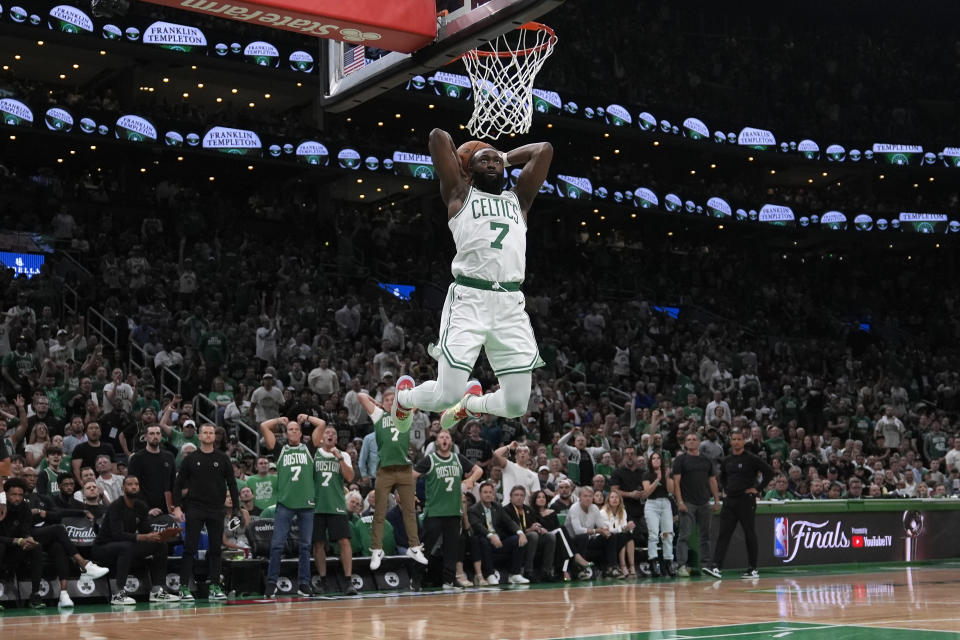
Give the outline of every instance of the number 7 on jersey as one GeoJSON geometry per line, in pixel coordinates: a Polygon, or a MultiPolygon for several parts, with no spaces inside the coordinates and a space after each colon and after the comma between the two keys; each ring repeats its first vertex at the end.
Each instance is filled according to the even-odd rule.
{"type": "Polygon", "coordinates": [[[503,249],[502,242],[509,231],[510,227],[509,224],[490,221],[490,229],[494,231],[499,230],[499,234],[495,240],[490,244],[490,248],[503,249]]]}

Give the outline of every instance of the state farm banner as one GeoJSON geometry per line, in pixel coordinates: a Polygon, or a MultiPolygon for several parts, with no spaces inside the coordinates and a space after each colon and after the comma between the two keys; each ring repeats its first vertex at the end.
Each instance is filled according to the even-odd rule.
{"type": "Polygon", "coordinates": [[[404,2],[384,2],[380,0],[353,0],[346,2],[339,0],[232,0],[225,2],[210,0],[146,0],[152,3],[267,27],[351,43],[364,44],[394,51],[409,53],[429,44],[436,36],[436,7],[433,0],[408,0],[404,2]]]}
{"type": "MultiPolygon", "coordinates": [[[[783,566],[862,562],[892,562],[928,560],[960,557],[960,537],[955,533],[960,525],[960,510],[923,511],[923,503],[918,501],[915,508],[875,512],[809,513],[785,513],[781,515],[757,512],[756,521],[760,566],[783,566]]],[[[724,564],[728,567],[745,567],[747,562],[742,532],[738,527],[724,564]]],[[[713,529],[715,536],[719,529],[719,517],[715,518],[713,529]]]]}

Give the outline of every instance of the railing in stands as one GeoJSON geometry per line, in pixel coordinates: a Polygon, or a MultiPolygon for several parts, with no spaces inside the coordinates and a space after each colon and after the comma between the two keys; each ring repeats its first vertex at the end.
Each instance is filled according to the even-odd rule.
{"type": "MultiPolygon", "coordinates": [[[[260,453],[260,433],[240,418],[229,425],[224,425],[230,435],[237,435],[238,445],[240,449],[246,453],[250,453],[259,457],[260,453]],[[231,434],[231,430],[236,432],[231,434]]],[[[198,419],[216,425],[218,404],[207,396],[201,393],[195,396],[193,400],[194,412],[198,419]]]]}
{"type": "Polygon", "coordinates": [[[629,401],[633,399],[633,395],[621,389],[612,386],[608,386],[607,391],[609,395],[617,396],[618,397],[629,401]]]}
{"type": "Polygon", "coordinates": [[[128,351],[128,372],[135,371],[134,366],[138,371],[146,367],[149,368],[149,359],[142,347],[130,340],[128,351]]]}
{"type": "Polygon", "coordinates": [[[571,380],[580,382],[587,383],[587,378],[585,368],[578,368],[575,366],[571,366],[567,364],[562,364],[558,362],[557,365],[564,375],[570,378],[571,380]]]}
{"type": "Polygon", "coordinates": [[[168,367],[165,366],[160,369],[159,376],[159,386],[161,394],[167,394],[180,395],[181,391],[182,383],[181,377],[168,367]]]}
{"type": "Polygon", "coordinates": [[[67,315],[77,318],[79,309],[79,295],[77,291],[69,285],[65,283],[62,284],[61,307],[62,314],[60,320],[64,320],[67,315]]]}
{"type": "Polygon", "coordinates": [[[97,336],[100,341],[107,344],[112,348],[117,348],[119,336],[118,328],[108,320],[99,312],[92,308],[88,308],[86,314],[86,322],[87,330],[97,336]]]}
{"type": "Polygon", "coordinates": [[[69,263],[70,267],[81,274],[85,278],[89,279],[93,277],[92,272],[73,255],[72,252],[66,251],[59,251],[58,253],[59,257],[69,263]]]}

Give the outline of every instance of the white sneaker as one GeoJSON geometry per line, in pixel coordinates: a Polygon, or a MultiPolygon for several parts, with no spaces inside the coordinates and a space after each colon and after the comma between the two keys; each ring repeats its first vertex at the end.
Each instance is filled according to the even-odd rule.
{"type": "Polygon", "coordinates": [[[702,567],[701,570],[703,574],[713,577],[719,580],[722,578],[722,573],[718,567],[702,567]]]}
{"type": "Polygon", "coordinates": [[[167,591],[161,587],[157,590],[151,591],[149,598],[149,602],[180,602],[180,596],[167,591]]]}
{"type": "Polygon", "coordinates": [[[74,607],[74,603],[65,589],[60,591],[58,606],[62,608],[67,608],[74,607]]]}
{"type": "Polygon", "coordinates": [[[496,574],[492,574],[488,576],[487,575],[486,581],[488,585],[499,585],[499,578],[496,574]]]}
{"type": "Polygon", "coordinates": [[[82,573],[93,579],[97,579],[107,575],[109,573],[109,569],[98,565],[93,562],[88,562],[82,570],[82,573]]]}
{"type": "MultiPolygon", "coordinates": [[[[371,571],[376,571],[380,566],[385,554],[382,549],[371,549],[371,554],[370,558],[369,567],[371,571]]],[[[409,555],[409,549],[408,552],[409,555]]]]}
{"type": "Polygon", "coordinates": [[[111,605],[135,606],[137,604],[136,600],[131,597],[122,589],[112,596],[111,605]]]}
{"type": "Polygon", "coordinates": [[[521,574],[513,574],[508,577],[509,584],[522,585],[531,583],[530,581],[521,574]]]}
{"type": "Polygon", "coordinates": [[[408,548],[406,555],[422,565],[428,565],[428,560],[424,554],[423,555],[422,545],[417,546],[408,548]]]}
{"type": "Polygon", "coordinates": [[[451,583],[443,583],[442,588],[443,591],[462,591],[461,587],[455,584],[451,583]]]}

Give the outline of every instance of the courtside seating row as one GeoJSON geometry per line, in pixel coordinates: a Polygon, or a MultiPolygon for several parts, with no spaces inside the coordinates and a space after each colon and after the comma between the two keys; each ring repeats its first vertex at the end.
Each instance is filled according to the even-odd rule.
{"type": "MultiPolygon", "coordinates": [[[[263,593],[274,520],[267,518],[255,518],[249,524],[245,532],[252,546],[250,557],[238,558],[225,553],[222,569],[225,591],[234,592],[237,597],[252,597],[263,593]]],[[[371,592],[408,589],[410,584],[410,558],[395,554],[391,528],[387,529],[384,536],[387,555],[377,572],[369,571],[369,556],[354,557],[352,582],[360,592],[371,592]]],[[[92,580],[81,575],[78,568],[73,567],[73,572],[67,581],[67,592],[76,603],[107,602],[119,588],[113,574],[97,580],[92,580]]],[[[0,606],[23,606],[30,594],[31,586],[28,573],[23,566],[16,574],[0,568],[0,606]]],[[[294,527],[284,550],[278,587],[279,595],[294,595],[297,589],[297,548],[294,527]]],[[[71,539],[83,555],[91,548],[96,536],[92,523],[85,518],[66,518],[62,521],[71,539]]],[[[139,600],[146,600],[152,585],[149,572],[145,566],[134,566],[124,582],[123,588],[139,600]]],[[[176,537],[169,541],[172,554],[168,559],[165,587],[175,592],[180,586],[179,574],[183,539],[176,537]]],[[[53,563],[48,557],[45,562],[39,595],[51,605],[59,599],[60,588],[53,563]]],[[[327,592],[341,592],[348,588],[339,561],[334,555],[336,547],[329,547],[327,592]]],[[[207,569],[205,550],[201,549],[195,566],[199,579],[191,586],[198,597],[205,598],[207,569]]],[[[372,517],[364,517],[354,523],[355,542],[368,549],[372,517]]],[[[157,531],[177,525],[172,517],[165,515],[153,519],[152,526],[157,531]]],[[[315,586],[320,580],[311,561],[311,569],[315,586]]]]}

